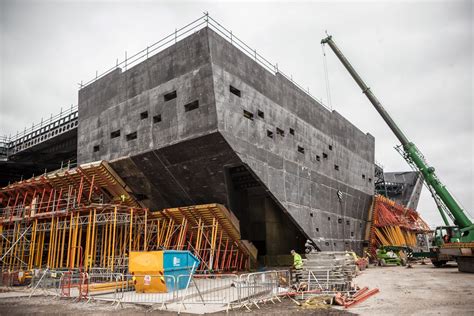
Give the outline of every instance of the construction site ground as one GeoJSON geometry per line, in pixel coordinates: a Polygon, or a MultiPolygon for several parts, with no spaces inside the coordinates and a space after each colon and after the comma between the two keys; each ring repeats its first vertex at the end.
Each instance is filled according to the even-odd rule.
{"type": "MultiPolygon", "coordinates": [[[[307,309],[297,305],[289,299],[282,299],[282,303],[260,305],[261,309],[229,311],[229,315],[250,315],[254,314],[279,315],[286,315],[296,313],[304,315],[346,315],[350,314],[375,315],[474,315],[474,309],[473,292],[474,274],[459,273],[455,265],[442,268],[435,268],[430,264],[425,265],[415,264],[411,269],[403,267],[371,267],[360,274],[355,280],[357,285],[380,289],[379,293],[354,307],[346,310],[338,307],[327,310],[307,309]]],[[[0,314],[4,315],[25,314],[68,314],[105,315],[154,314],[176,314],[169,312],[156,310],[152,311],[147,307],[127,305],[122,309],[116,309],[108,304],[93,302],[86,303],[43,296],[34,296],[28,299],[28,292],[9,292],[0,293],[0,314]]]]}

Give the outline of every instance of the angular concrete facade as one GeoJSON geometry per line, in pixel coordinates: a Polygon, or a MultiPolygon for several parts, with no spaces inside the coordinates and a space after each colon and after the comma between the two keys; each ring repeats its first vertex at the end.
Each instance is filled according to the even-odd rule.
{"type": "Polygon", "coordinates": [[[405,172],[384,172],[384,178],[385,182],[380,191],[389,198],[398,203],[408,208],[416,210],[417,208],[423,186],[423,179],[418,171],[407,171],[405,172]]]}
{"type": "Polygon", "coordinates": [[[302,249],[306,237],[312,238],[321,250],[353,249],[361,252],[367,214],[374,191],[374,137],[362,132],[335,111],[329,111],[278,73],[272,74],[210,29],[204,28],[125,72],[118,69],[79,91],[78,162],[83,163],[101,159],[110,160],[113,167],[130,187],[143,205],[155,209],[174,206],[215,202],[224,204],[234,212],[240,221],[242,238],[252,240],[262,255],[276,255],[286,253],[290,248],[302,249]]]}

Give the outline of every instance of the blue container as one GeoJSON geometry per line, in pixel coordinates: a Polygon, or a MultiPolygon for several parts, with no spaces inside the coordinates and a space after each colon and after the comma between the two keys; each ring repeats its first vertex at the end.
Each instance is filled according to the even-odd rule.
{"type": "MultiPolygon", "coordinates": [[[[174,276],[176,283],[178,289],[184,289],[189,281],[190,276],[192,276],[200,264],[200,260],[189,251],[169,250],[163,250],[163,271],[165,276],[174,276]]],[[[168,291],[171,291],[175,289],[172,278],[166,278],[166,283],[168,291]]]]}

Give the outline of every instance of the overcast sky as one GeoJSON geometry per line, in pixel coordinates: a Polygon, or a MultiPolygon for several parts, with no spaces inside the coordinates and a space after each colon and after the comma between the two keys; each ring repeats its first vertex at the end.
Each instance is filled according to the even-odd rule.
{"type": "MultiPolygon", "coordinates": [[[[200,16],[205,11],[269,60],[278,64],[280,69],[327,102],[322,55],[320,41],[328,31],[407,136],[414,141],[436,169],[440,178],[468,210],[474,210],[473,150],[473,1],[383,1],[361,2],[355,1],[333,2],[239,2],[119,1],[0,1],[0,135],[16,132],[77,102],[78,82],[86,81],[115,64],[116,59],[140,50],[200,16]]],[[[376,159],[388,171],[410,170],[406,163],[392,147],[399,143],[331,51],[327,50],[328,73],[333,107],[363,131],[371,133],[376,138],[376,159]]],[[[443,223],[429,194],[425,188],[418,209],[431,225],[443,223]]]]}

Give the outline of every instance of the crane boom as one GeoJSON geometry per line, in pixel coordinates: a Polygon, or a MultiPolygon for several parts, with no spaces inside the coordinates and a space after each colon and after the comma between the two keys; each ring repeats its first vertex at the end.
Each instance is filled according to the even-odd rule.
{"type": "Polygon", "coordinates": [[[469,242],[474,241],[474,226],[470,219],[466,216],[465,212],[435,174],[435,169],[428,164],[419,150],[414,143],[410,142],[403,132],[397,125],[368,86],[365,83],[336,45],[330,35],[321,41],[321,44],[328,44],[338,58],[353,78],[375,108],[401,143],[404,151],[404,158],[420,172],[431,192],[435,195],[434,197],[437,202],[439,210],[447,225],[449,225],[443,210],[443,208],[449,211],[454,219],[454,224],[458,226],[463,233],[462,241],[469,242]],[[438,203],[443,203],[445,207],[440,207],[438,203]]]}

